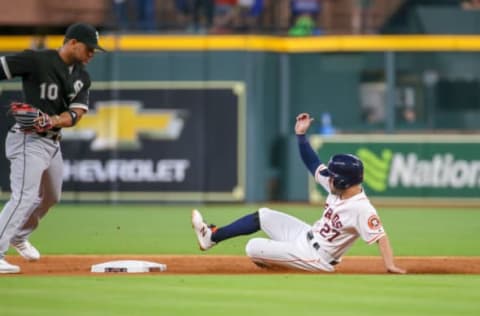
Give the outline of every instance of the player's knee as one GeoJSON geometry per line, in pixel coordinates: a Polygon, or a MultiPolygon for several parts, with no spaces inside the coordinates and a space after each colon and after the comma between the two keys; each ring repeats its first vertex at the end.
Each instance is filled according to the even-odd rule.
{"type": "Polygon", "coordinates": [[[270,210],[270,209],[266,207],[261,207],[263,208],[259,208],[258,211],[259,214],[263,214],[263,213],[271,211],[270,210]]]}
{"type": "Polygon", "coordinates": [[[12,194],[9,200],[9,203],[13,205],[17,205],[19,207],[31,207],[31,206],[36,204],[39,198],[35,195],[29,194],[23,194],[19,195],[15,194],[12,194]]]}
{"type": "Polygon", "coordinates": [[[269,208],[263,207],[258,210],[258,214],[260,226],[262,230],[264,230],[268,227],[272,225],[275,225],[276,222],[278,222],[278,218],[281,213],[277,211],[273,210],[269,208]]]}
{"type": "Polygon", "coordinates": [[[272,210],[268,208],[264,207],[263,207],[258,210],[258,214],[260,221],[267,216],[272,212],[272,210]]]}

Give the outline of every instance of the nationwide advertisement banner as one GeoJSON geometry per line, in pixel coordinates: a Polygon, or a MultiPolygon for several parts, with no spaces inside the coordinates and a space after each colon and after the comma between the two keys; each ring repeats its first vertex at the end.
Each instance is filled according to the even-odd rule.
{"type": "MultiPolygon", "coordinates": [[[[378,136],[340,135],[331,137],[311,136],[311,142],[324,163],[328,163],[328,159],[335,153],[351,153],[360,158],[364,164],[364,181],[363,185],[369,197],[416,198],[449,198],[478,199],[480,190],[480,135],[392,135],[378,136]]],[[[310,186],[310,199],[314,201],[320,199],[324,194],[323,189],[312,182],[310,186]]]]}
{"type": "MultiPolygon", "coordinates": [[[[245,189],[245,91],[243,83],[235,82],[116,82],[100,83],[93,84],[90,96],[90,110],[74,128],[65,128],[62,132],[63,138],[61,142],[64,161],[64,189],[63,200],[81,200],[190,201],[243,201],[245,189]]],[[[20,85],[12,85],[3,89],[0,99],[3,105],[20,98],[20,85]]],[[[4,193],[9,190],[8,176],[1,176],[0,185],[4,193]]],[[[8,175],[8,161],[3,156],[0,166],[2,175],[8,175]]],[[[12,126],[9,117],[0,117],[0,127],[12,126]]]]}

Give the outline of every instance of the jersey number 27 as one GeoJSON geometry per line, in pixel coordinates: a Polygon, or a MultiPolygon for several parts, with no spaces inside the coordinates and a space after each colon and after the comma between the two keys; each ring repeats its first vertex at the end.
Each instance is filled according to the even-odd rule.
{"type": "Polygon", "coordinates": [[[320,231],[320,235],[326,239],[330,242],[331,242],[337,237],[340,235],[340,231],[333,228],[327,223],[325,223],[323,227],[320,231]]]}

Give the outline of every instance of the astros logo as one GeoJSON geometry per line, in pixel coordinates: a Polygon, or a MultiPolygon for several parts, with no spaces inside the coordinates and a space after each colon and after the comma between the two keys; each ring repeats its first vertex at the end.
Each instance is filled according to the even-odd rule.
{"type": "Polygon", "coordinates": [[[370,229],[375,230],[381,228],[382,226],[381,222],[378,216],[374,215],[373,215],[369,217],[368,221],[368,225],[370,229]]]}
{"type": "Polygon", "coordinates": [[[91,146],[91,150],[124,149],[137,149],[141,147],[139,139],[139,135],[153,139],[176,139],[179,137],[184,125],[184,116],[182,111],[173,109],[155,110],[148,110],[142,109],[141,103],[137,101],[108,101],[96,103],[97,111],[91,111],[83,117],[81,121],[71,131],[65,131],[64,135],[66,139],[93,139],[91,146]]]}

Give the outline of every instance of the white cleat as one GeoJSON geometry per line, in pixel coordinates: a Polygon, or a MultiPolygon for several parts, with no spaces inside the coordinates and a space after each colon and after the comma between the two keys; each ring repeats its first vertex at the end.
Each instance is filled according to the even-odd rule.
{"type": "Polygon", "coordinates": [[[9,263],[5,260],[4,259],[0,259],[0,274],[10,274],[19,273],[20,271],[20,267],[9,263]]]}
{"type": "Polygon", "coordinates": [[[211,240],[212,232],[212,228],[207,225],[203,220],[202,216],[198,210],[194,209],[192,212],[192,226],[197,236],[198,243],[201,250],[204,251],[213,247],[216,243],[211,240]]]}
{"type": "Polygon", "coordinates": [[[25,259],[29,261],[38,261],[40,258],[40,254],[38,250],[27,240],[17,244],[12,244],[12,248],[13,246],[19,254],[25,259]]]}

